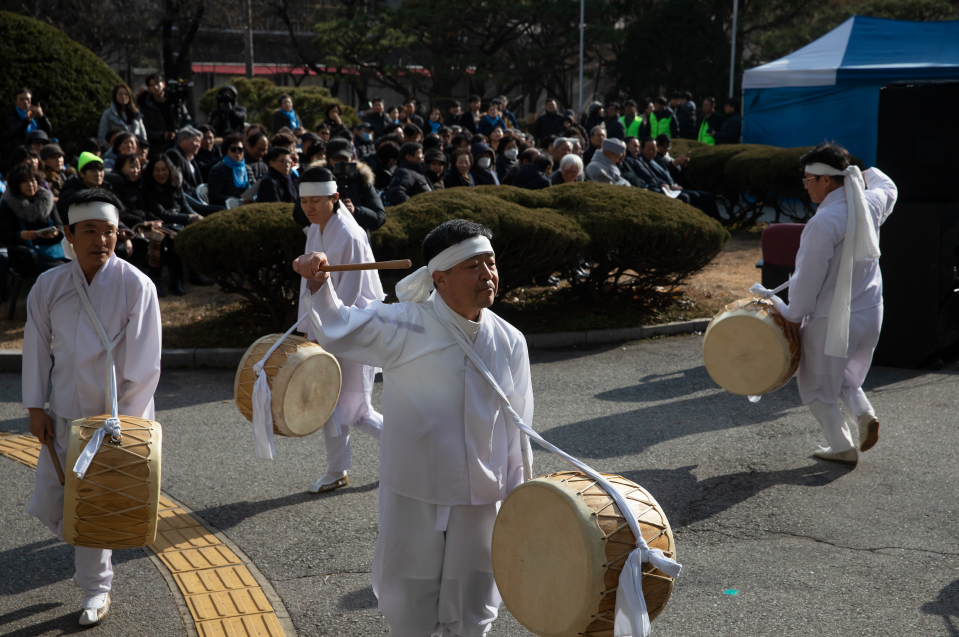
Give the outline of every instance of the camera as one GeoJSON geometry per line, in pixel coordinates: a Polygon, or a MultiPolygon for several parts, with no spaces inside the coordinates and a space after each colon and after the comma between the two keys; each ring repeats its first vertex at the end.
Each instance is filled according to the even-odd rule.
{"type": "Polygon", "coordinates": [[[190,91],[194,86],[194,82],[189,82],[182,80],[168,80],[165,90],[165,93],[170,97],[184,101],[189,97],[190,91]]]}
{"type": "Polygon", "coordinates": [[[344,192],[347,190],[349,178],[356,174],[358,170],[356,162],[351,162],[339,161],[333,167],[333,172],[337,185],[339,191],[344,192]]]}

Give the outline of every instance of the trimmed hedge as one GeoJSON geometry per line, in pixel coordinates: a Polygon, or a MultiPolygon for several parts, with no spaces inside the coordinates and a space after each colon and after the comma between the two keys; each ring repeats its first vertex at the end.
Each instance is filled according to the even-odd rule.
{"type": "Polygon", "coordinates": [[[0,129],[0,149],[9,149],[10,139],[4,120],[12,110],[15,91],[25,86],[32,90],[35,103],[39,103],[54,127],[54,134],[69,153],[69,146],[86,138],[96,136],[101,114],[109,105],[113,86],[123,80],[108,66],[89,50],[72,40],[63,32],[40,21],[9,12],[0,11],[0,77],[0,93],[2,97],[4,124],[0,129]]]}
{"type": "Polygon", "coordinates": [[[219,212],[187,227],[178,234],[175,242],[177,251],[189,268],[211,277],[224,292],[240,294],[248,300],[258,319],[275,331],[282,331],[288,328],[295,319],[301,277],[292,270],[292,261],[304,253],[306,238],[301,228],[292,218],[293,205],[284,203],[265,203],[246,205],[235,209],[219,212]]]}
{"type": "Polygon", "coordinates": [[[380,259],[409,258],[422,265],[421,244],[428,231],[449,218],[464,218],[488,225],[493,230],[503,291],[529,283],[532,277],[570,268],[572,258],[583,253],[592,267],[586,285],[594,302],[627,288],[643,294],[659,286],[674,287],[710,262],[730,237],[720,224],[689,205],[645,190],[592,183],[573,183],[536,191],[500,186],[445,190],[422,194],[391,210],[388,224],[372,234],[374,251],[380,259]]]}
{"type": "MultiPolygon", "coordinates": [[[[335,103],[340,106],[342,120],[348,127],[358,123],[359,119],[353,108],[332,97],[328,89],[315,86],[291,87],[280,87],[265,79],[259,78],[233,77],[228,83],[233,85],[238,90],[237,103],[248,109],[247,123],[259,123],[270,129],[273,115],[278,106],[278,97],[283,94],[289,94],[293,100],[294,110],[305,128],[313,131],[325,118],[325,111],[328,105],[335,103]]],[[[216,107],[216,96],[221,87],[216,87],[206,92],[201,98],[199,104],[200,110],[209,116],[216,107]]]]}

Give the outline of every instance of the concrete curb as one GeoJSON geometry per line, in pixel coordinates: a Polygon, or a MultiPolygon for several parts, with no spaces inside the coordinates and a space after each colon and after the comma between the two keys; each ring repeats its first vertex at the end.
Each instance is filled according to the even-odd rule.
{"type": "MultiPolygon", "coordinates": [[[[545,349],[604,344],[644,339],[659,336],[689,334],[705,331],[710,319],[696,319],[659,325],[603,330],[594,330],[575,332],[561,332],[542,334],[531,334],[526,336],[528,347],[532,349],[545,349]]],[[[161,364],[163,369],[190,369],[195,368],[218,369],[235,369],[239,365],[246,348],[200,348],[198,349],[166,349],[162,351],[161,364]]],[[[20,372],[22,368],[22,350],[0,350],[0,372],[20,372]]]]}

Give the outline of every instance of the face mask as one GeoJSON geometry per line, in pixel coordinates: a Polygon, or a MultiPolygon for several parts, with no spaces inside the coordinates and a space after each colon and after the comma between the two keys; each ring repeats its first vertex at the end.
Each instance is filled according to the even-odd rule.
{"type": "Polygon", "coordinates": [[[516,158],[518,154],[518,150],[514,148],[512,148],[505,151],[504,154],[507,159],[512,160],[516,159],[516,158]]]}
{"type": "Polygon", "coordinates": [[[372,140],[372,136],[369,132],[366,132],[362,133],[361,137],[364,141],[368,142],[372,140]]]}
{"type": "Polygon", "coordinates": [[[489,157],[483,157],[478,160],[477,164],[480,168],[487,169],[490,167],[491,161],[489,157]]]}

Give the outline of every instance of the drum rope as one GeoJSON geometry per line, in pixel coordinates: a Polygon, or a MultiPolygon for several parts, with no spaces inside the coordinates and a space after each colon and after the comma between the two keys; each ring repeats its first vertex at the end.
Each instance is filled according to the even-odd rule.
{"type": "Polygon", "coordinates": [[[122,428],[118,413],[118,403],[115,364],[112,352],[125,333],[122,329],[114,341],[110,341],[102,324],[93,308],[81,277],[81,270],[75,262],[71,266],[74,285],[83,306],[92,323],[96,328],[107,355],[106,384],[108,391],[105,400],[105,410],[112,415],[103,421],[103,425],[97,429],[90,441],[79,455],[73,468],[73,472],[79,480],[83,478],[95,455],[99,450],[105,436],[110,433],[110,444],[119,447],[122,443],[122,428]]]}
{"type": "MultiPolygon", "coordinates": [[[[623,593],[617,595],[616,604],[614,637],[647,637],[651,629],[642,588],[642,563],[649,563],[672,577],[678,577],[682,567],[671,558],[665,556],[660,549],[651,549],[643,537],[637,520],[633,515],[627,498],[599,472],[545,440],[542,436],[526,424],[511,405],[508,398],[483,361],[463,335],[455,329],[441,311],[442,322],[467,357],[499,396],[504,408],[520,431],[600,484],[620,509],[636,539],[636,549],[630,552],[620,577],[619,587],[623,593]]],[[[531,460],[525,460],[526,473],[531,473],[531,460]]],[[[532,475],[526,475],[527,479],[532,479],[532,475]]],[[[526,445],[522,444],[525,455],[526,445]]]]}

